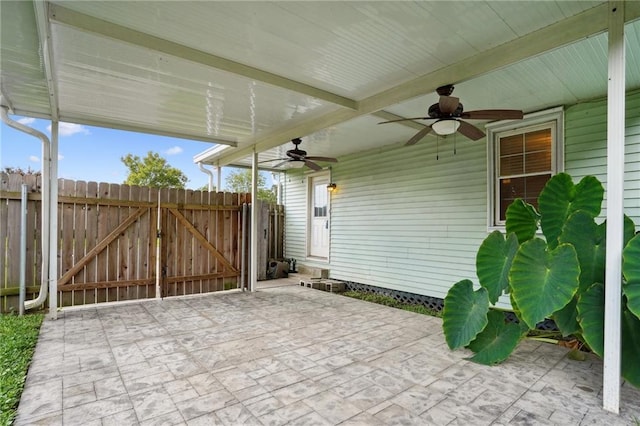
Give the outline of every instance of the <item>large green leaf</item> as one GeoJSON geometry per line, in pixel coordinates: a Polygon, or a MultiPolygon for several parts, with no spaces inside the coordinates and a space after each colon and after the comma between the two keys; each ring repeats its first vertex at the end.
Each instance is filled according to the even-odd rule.
{"type": "Polygon", "coordinates": [[[628,382],[640,389],[640,319],[628,310],[624,309],[622,315],[622,375],[628,382]]]}
{"type": "Polygon", "coordinates": [[[580,265],[580,291],[584,291],[595,282],[604,282],[606,239],[605,241],[606,233],[605,224],[597,225],[592,216],[583,209],[572,214],[568,219],[559,238],[559,243],[569,243],[573,245],[576,251],[580,265]]]}
{"type": "Polygon", "coordinates": [[[502,293],[509,286],[508,276],[509,270],[518,247],[518,242],[515,234],[508,234],[507,238],[499,231],[494,231],[484,240],[479,249],[476,258],[476,268],[479,281],[481,286],[487,289],[490,303],[495,304],[502,293]]]}
{"type": "Polygon", "coordinates": [[[626,215],[624,215],[623,224],[623,246],[626,246],[631,239],[636,235],[635,226],[635,224],[631,218],[626,215]]]}
{"type": "Polygon", "coordinates": [[[629,310],[640,319],[640,234],[638,234],[629,241],[623,251],[623,274],[627,281],[623,285],[623,291],[627,298],[627,305],[629,310]]]}
{"type": "Polygon", "coordinates": [[[476,291],[473,290],[473,283],[469,280],[462,280],[453,285],[444,300],[443,319],[443,329],[448,346],[452,349],[467,346],[487,324],[487,315],[489,308],[489,302],[487,290],[485,288],[481,288],[476,291]]]}
{"type": "Polygon", "coordinates": [[[521,245],[513,261],[509,276],[513,296],[520,310],[523,319],[530,328],[534,328],[536,324],[549,316],[569,303],[578,289],[580,268],[575,250],[570,244],[562,244],[552,251],[548,251],[545,241],[535,237],[521,245]]]}
{"type": "Polygon", "coordinates": [[[512,323],[508,324],[505,321],[504,313],[492,309],[488,314],[488,324],[476,338],[469,345],[469,349],[477,353],[469,359],[480,364],[491,365],[496,364],[505,360],[513,351],[522,337],[525,331],[517,324],[512,323]]]}
{"type": "Polygon", "coordinates": [[[596,283],[590,287],[584,292],[580,296],[577,307],[579,323],[582,329],[582,336],[593,352],[602,358],[604,353],[604,285],[601,283],[596,283]]]}
{"type": "Polygon", "coordinates": [[[568,304],[553,314],[553,319],[558,328],[565,337],[576,333],[580,331],[580,327],[578,321],[577,305],[578,301],[578,294],[576,294],[568,304]]]}
{"type": "Polygon", "coordinates": [[[600,213],[604,190],[602,185],[594,176],[586,176],[575,186],[567,173],[560,173],[551,178],[540,193],[538,200],[539,209],[541,216],[541,227],[548,243],[551,248],[555,248],[558,244],[558,240],[565,222],[572,213],[579,210],[583,210],[595,217],[600,213]]]}
{"type": "Polygon", "coordinates": [[[506,230],[508,234],[512,233],[516,234],[519,243],[522,243],[534,237],[538,227],[540,216],[533,206],[525,202],[521,199],[516,199],[507,207],[506,214],[506,230]]]}
{"type": "Polygon", "coordinates": [[[511,293],[510,296],[510,301],[512,308],[513,312],[517,318],[522,324],[526,325],[522,319],[522,315],[519,308],[518,309],[517,303],[514,299],[513,297],[513,293],[511,293]]]}

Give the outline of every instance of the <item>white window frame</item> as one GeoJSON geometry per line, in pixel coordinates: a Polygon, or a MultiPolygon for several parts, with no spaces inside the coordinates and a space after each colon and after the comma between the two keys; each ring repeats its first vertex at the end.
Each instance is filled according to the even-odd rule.
{"type": "Polygon", "coordinates": [[[491,123],[486,126],[487,134],[487,173],[487,223],[488,233],[497,230],[505,231],[505,222],[499,220],[499,207],[500,203],[499,196],[498,158],[499,152],[498,142],[500,137],[512,134],[524,133],[532,130],[550,127],[552,131],[552,153],[551,168],[552,176],[564,170],[564,110],[562,106],[525,115],[523,120],[513,120],[491,123]]]}

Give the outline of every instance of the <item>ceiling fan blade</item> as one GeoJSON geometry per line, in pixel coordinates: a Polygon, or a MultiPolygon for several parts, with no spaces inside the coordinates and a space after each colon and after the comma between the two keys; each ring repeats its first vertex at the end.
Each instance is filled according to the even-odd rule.
{"type": "Polygon", "coordinates": [[[407,118],[397,119],[386,121],[380,122],[376,124],[384,124],[389,123],[406,121],[419,120],[424,120],[433,119],[430,117],[415,117],[411,118],[407,118]]]}
{"type": "Polygon", "coordinates": [[[440,96],[439,105],[440,112],[445,115],[449,115],[456,111],[458,107],[459,103],[459,98],[450,96],[440,96]]]}
{"type": "Polygon", "coordinates": [[[286,160],[271,167],[276,168],[277,168],[282,166],[286,164],[292,160],[287,159],[286,160]]]}
{"type": "Polygon", "coordinates": [[[488,109],[486,110],[477,110],[464,112],[461,114],[461,118],[472,119],[500,120],[507,119],[523,119],[523,111],[519,110],[497,109],[488,109]]]}
{"type": "MultiPolygon", "coordinates": [[[[304,160],[305,156],[304,154],[299,154],[295,152],[291,151],[288,151],[286,155],[290,157],[290,159],[299,160],[304,160]]],[[[306,155],[306,152],[305,153],[306,155]]]]}
{"type": "Polygon", "coordinates": [[[307,160],[322,161],[326,162],[337,163],[338,161],[337,159],[330,157],[312,156],[308,156],[304,158],[307,160]]]}
{"type": "Polygon", "coordinates": [[[475,126],[462,120],[458,120],[460,124],[458,131],[463,135],[472,140],[478,140],[484,137],[485,133],[483,132],[475,126]]]}
{"type": "Polygon", "coordinates": [[[259,161],[259,163],[266,163],[276,161],[290,160],[287,158],[277,158],[275,159],[259,161]]]}
{"type": "Polygon", "coordinates": [[[311,161],[306,160],[304,161],[306,166],[315,171],[319,171],[322,170],[322,167],[311,161]]]}
{"type": "Polygon", "coordinates": [[[425,128],[421,130],[410,139],[409,140],[405,145],[406,146],[410,146],[415,144],[426,136],[426,135],[432,131],[432,130],[431,126],[426,126],[425,128]]]}

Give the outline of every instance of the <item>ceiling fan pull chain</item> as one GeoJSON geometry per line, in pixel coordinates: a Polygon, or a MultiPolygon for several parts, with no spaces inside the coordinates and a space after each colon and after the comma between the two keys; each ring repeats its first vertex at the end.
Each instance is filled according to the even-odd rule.
{"type": "Polygon", "coordinates": [[[436,137],[436,159],[438,162],[439,158],[439,140],[440,138],[437,134],[436,137]]]}
{"type": "Polygon", "coordinates": [[[455,156],[457,152],[456,151],[456,141],[457,139],[455,133],[454,136],[454,144],[453,142],[454,148],[454,154],[455,156]]]}

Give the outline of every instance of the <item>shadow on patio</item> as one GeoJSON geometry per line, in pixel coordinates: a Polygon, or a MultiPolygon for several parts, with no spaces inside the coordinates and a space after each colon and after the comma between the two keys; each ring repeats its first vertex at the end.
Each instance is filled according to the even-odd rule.
{"type": "Polygon", "coordinates": [[[110,425],[157,424],[297,425],[470,424],[634,424],[640,417],[640,391],[625,384],[622,389],[620,417],[601,410],[602,362],[589,356],[585,362],[567,360],[565,348],[528,341],[523,343],[510,359],[498,367],[488,367],[465,361],[466,351],[451,352],[444,343],[439,319],[301,287],[293,280],[271,282],[255,294],[232,292],[64,311],[58,321],[45,321],[20,405],[16,424],[110,425]]]}

